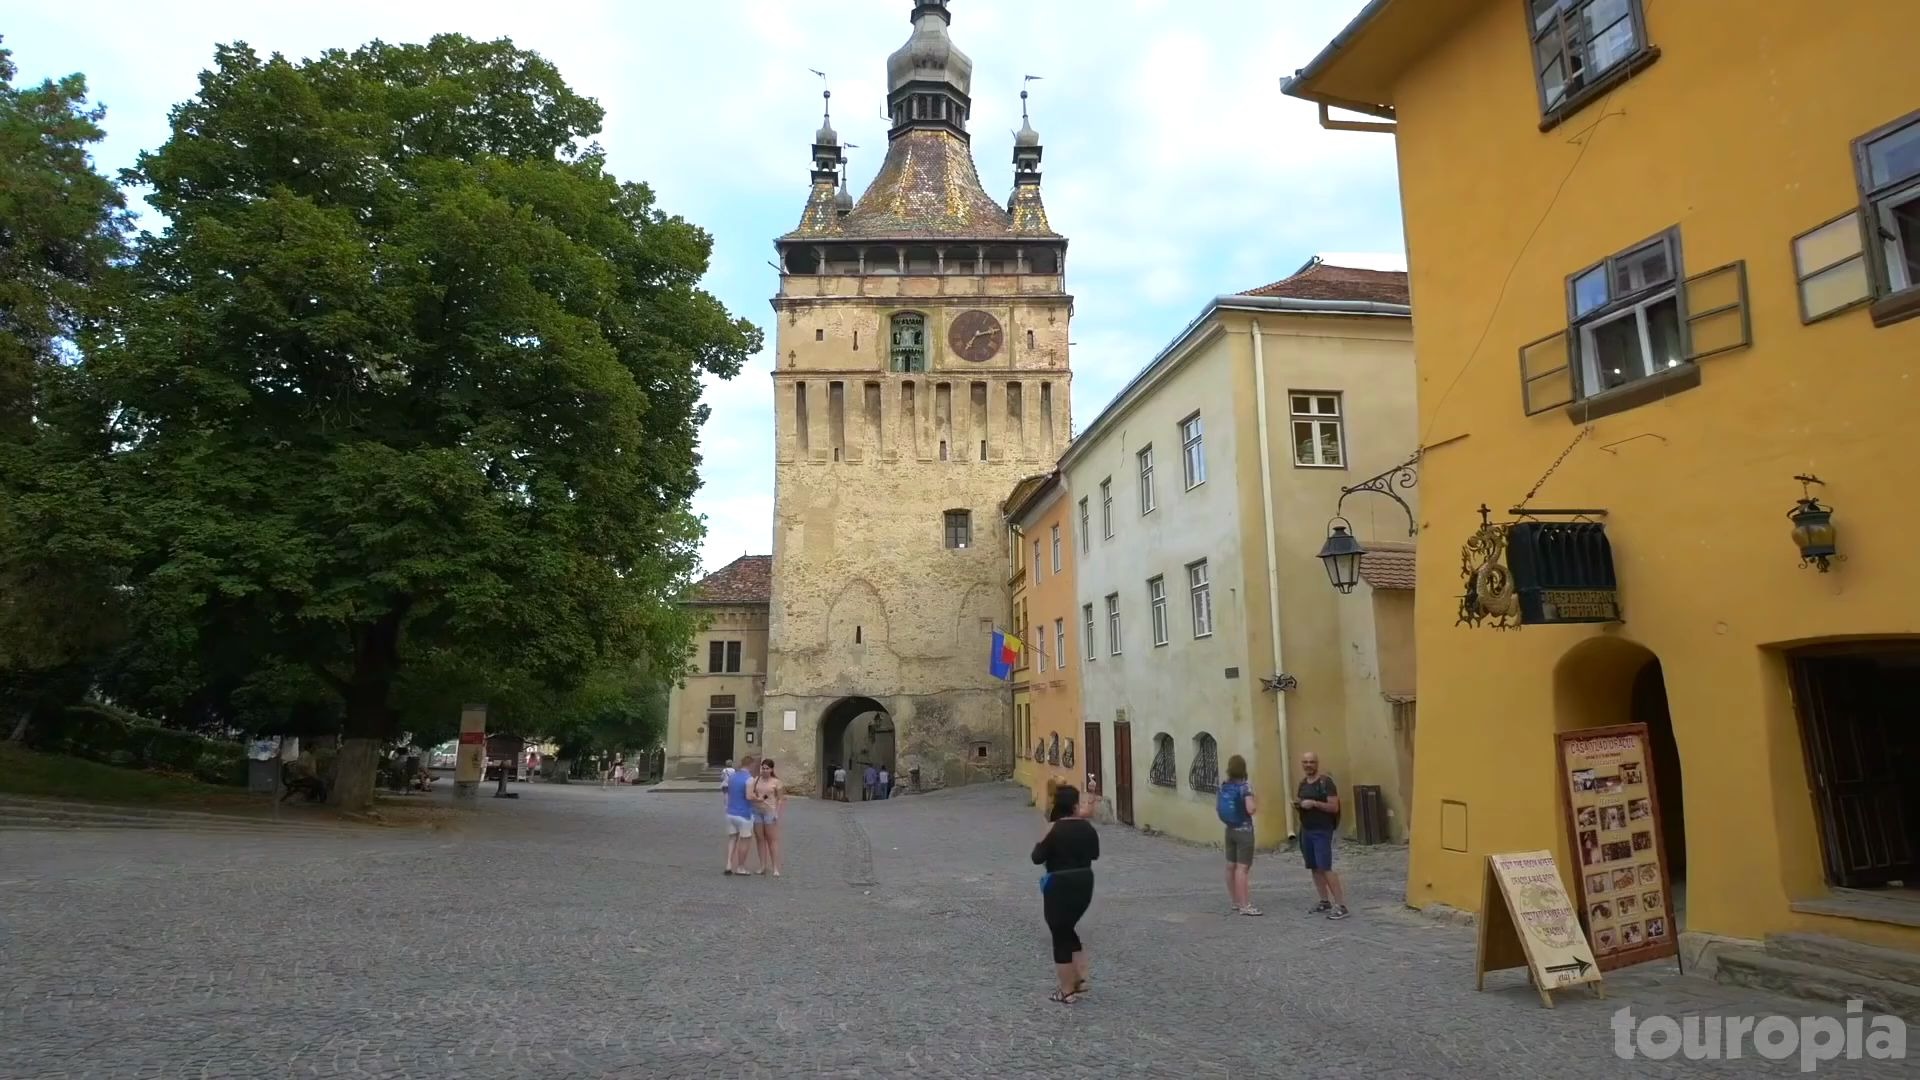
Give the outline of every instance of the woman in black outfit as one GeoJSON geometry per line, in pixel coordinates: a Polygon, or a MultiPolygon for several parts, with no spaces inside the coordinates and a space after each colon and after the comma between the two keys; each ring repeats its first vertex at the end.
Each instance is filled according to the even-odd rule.
{"type": "Polygon", "coordinates": [[[1051,934],[1058,985],[1050,1000],[1070,1005],[1089,989],[1087,953],[1074,928],[1091,903],[1094,884],[1092,864],[1099,856],[1098,833],[1087,819],[1078,789],[1065,785],[1056,789],[1049,816],[1052,823],[1047,834],[1035,845],[1031,860],[1048,871],[1042,882],[1044,918],[1051,934]]]}

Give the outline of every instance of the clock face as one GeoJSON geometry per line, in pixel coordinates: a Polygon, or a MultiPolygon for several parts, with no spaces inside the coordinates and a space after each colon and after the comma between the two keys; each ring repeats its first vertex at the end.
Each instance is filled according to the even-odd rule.
{"type": "Polygon", "coordinates": [[[950,325],[948,345],[954,354],[968,361],[983,362],[992,358],[1000,351],[1004,337],[1001,325],[993,315],[985,311],[975,309],[962,312],[953,319],[950,325]]]}

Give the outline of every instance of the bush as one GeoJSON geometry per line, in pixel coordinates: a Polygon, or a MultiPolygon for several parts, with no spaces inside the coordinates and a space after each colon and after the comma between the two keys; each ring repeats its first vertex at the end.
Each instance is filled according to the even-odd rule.
{"type": "Polygon", "coordinates": [[[247,782],[245,747],[239,743],[212,739],[162,727],[140,717],[100,703],[89,703],[64,709],[56,724],[39,725],[29,730],[33,748],[104,762],[116,766],[166,771],[189,775],[210,783],[244,786],[247,782]]]}

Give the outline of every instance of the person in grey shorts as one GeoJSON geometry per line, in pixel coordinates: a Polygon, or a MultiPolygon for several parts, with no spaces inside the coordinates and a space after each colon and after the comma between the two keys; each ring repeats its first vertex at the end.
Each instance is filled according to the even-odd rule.
{"type": "Polygon", "coordinates": [[[1245,760],[1241,755],[1232,755],[1227,764],[1227,781],[1220,786],[1216,810],[1225,827],[1226,878],[1230,902],[1238,914],[1249,916],[1261,916],[1263,912],[1252,904],[1250,896],[1250,871],[1255,849],[1254,815],[1257,810],[1257,801],[1250,788],[1245,760]]]}

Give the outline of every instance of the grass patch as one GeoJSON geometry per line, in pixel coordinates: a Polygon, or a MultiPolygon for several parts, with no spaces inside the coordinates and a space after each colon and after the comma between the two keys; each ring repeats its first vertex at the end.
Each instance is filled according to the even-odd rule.
{"type": "Polygon", "coordinates": [[[120,804],[165,804],[176,808],[233,809],[268,806],[268,799],[233,787],[209,784],[185,777],[116,767],[76,757],[32,751],[11,742],[0,742],[0,794],[120,804]]]}

